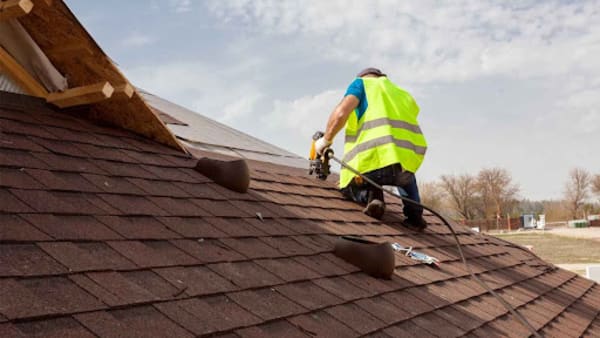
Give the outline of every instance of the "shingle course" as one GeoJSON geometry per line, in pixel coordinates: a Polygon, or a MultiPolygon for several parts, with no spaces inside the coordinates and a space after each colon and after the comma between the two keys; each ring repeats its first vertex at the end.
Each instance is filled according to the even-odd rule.
{"type": "MultiPolygon", "coordinates": [[[[364,334],[371,337],[420,336],[519,336],[529,334],[502,306],[470,277],[460,260],[449,231],[435,217],[427,216],[432,224],[423,234],[407,230],[401,226],[400,203],[390,202],[387,216],[380,222],[362,214],[361,207],[343,199],[331,183],[318,182],[299,169],[249,160],[252,179],[249,194],[232,193],[192,169],[196,160],[122,130],[98,126],[35,104],[23,106],[29,97],[9,104],[21,107],[19,112],[0,108],[0,127],[8,129],[0,137],[8,142],[0,143],[0,336],[63,335],[108,337],[152,332],[154,336],[232,335],[253,337],[262,335],[333,336],[350,337],[364,334]],[[332,254],[334,244],[339,234],[361,235],[378,242],[396,242],[440,258],[440,268],[432,268],[397,254],[395,274],[391,280],[375,280],[332,254]]],[[[546,336],[594,335],[599,326],[600,290],[596,284],[546,264],[520,249],[457,226],[456,230],[473,270],[546,336]]]]}

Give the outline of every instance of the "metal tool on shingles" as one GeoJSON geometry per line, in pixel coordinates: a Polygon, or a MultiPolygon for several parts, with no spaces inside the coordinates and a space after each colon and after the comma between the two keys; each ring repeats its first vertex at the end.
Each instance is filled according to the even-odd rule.
{"type": "Polygon", "coordinates": [[[414,251],[412,247],[405,247],[400,244],[395,242],[391,244],[394,251],[398,252],[402,252],[408,257],[412,258],[412,259],[426,264],[431,265],[439,266],[440,263],[438,259],[421,252],[414,251]]]}
{"type": "MultiPolygon", "coordinates": [[[[532,336],[541,338],[541,336],[529,321],[521,314],[509,303],[505,299],[492,289],[474,273],[471,267],[467,262],[466,258],[463,252],[461,243],[455,231],[446,218],[433,209],[420,203],[403,196],[395,192],[385,189],[380,185],[364,175],[350,165],[334,156],[333,150],[327,147],[320,156],[315,152],[314,161],[320,160],[314,163],[311,158],[309,173],[310,175],[315,174],[320,180],[325,180],[330,173],[329,159],[331,159],[351,171],[356,175],[362,178],[366,182],[388,194],[400,199],[404,203],[408,203],[419,206],[426,210],[430,211],[434,216],[438,217],[449,230],[454,238],[458,252],[462,262],[472,279],[476,281],[481,286],[491,295],[495,298],[526,328],[531,332],[532,336]],[[327,166],[323,167],[324,162],[327,166]]],[[[313,141],[311,151],[312,156],[315,148],[314,142],[324,134],[318,131],[313,137],[313,141]]]]}

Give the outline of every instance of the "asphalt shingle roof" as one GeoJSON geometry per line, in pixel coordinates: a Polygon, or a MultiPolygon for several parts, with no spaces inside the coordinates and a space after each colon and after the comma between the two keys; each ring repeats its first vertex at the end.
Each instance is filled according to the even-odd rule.
{"type": "MultiPolygon", "coordinates": [[[[301,169],[249,160],[252,180],[250,192],[242,195],[222,188],[192,169],[196,160],[176,151],[123,130],[99,126],[75,116],[51,110],[41,100],[14,94],[0,93],[0,337],[93,337],[140,336],[188,337],[212,334],[231,337],[298,336],[446,337],[451,336],[490,337],[525,337],[529,334],[498,302],[470,278],[461,263],[449,231],[436,218],[428,216],[431,226],[423,233],[412,232],[401,226],[400,205],[391,203],[382,222],[361,214],[361,207],[343,199],[332,182],[317,181],[301,169]],[[332,254],[333,243],[339,235],[360,235],[372,240],[398,242],[441,259],[441,268],[433,268],[398,255],[393,280],[373,279],[332,254]]],[[[473,270],[527,318],[544,337],[598,337],[600,330],[600,285],[546,263],[525,250],[498,239],[457,227],[458,234],[473,270]]],[[[223,155],[199,153],[216,157],[223,155]]]]}

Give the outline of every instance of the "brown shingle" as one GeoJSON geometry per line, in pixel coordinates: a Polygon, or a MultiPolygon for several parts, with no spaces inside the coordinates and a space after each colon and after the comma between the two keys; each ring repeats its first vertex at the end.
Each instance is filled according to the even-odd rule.
{"type": "Polygon", "coordinates": [[[39,241],[48,240],[51,238],[35,228],[18,216],[13,214],[0,214],[0,241],[39,241]]]}
{"type": "Polygon", "coordinates": [[[222,277],[205,267],[199,266],[192,266],[190,267],[177,267],[157,269],[154,271],[177,288],[179,290],[190,296],[195,296],[219,293],[235,290],[238,288],[222,277]]]}
{"type": "Polygon", "coordinates": [[[65,267],[60,264],[36,246],[32,244],[6,244],[0,246],[0,276],[8,276],[19,277],[24,276],[47,275],[63,273],[67,271],[65,267]]]}
{"type": "Polygon", "coordinates": [[[258,317],[241,307],[225,296],[211,296],[213,297],[194,298],[186,300],[180,301],[157,304],[156,306],[159,310],[182,326],[195,334],[206,334],[218,331],[223,331],[245,326],[257,324],[263,322],[258,317]]]}
{"type": "Polygon", "coordinates": [[[179,235],[169,230],[154,217],[128,217],[106,216],[97,216],[96,219],[106,225],[125,238],[130,239],[172,239],[180,237],[179,235]]]}
{"type": "Polygon", "coordinates": [[[266,289],[253,290],[238,292],[229,294],[228,297],[230,298],[238,304],[254,314],[265,320],[270,320],[289,316],[303,312],[305,310],[302,306],[291,301],[283,296],[275,290],[270,288],[264,288],[266,289]]]}
{"type": "Polygon", "coordinates": [[[226,236],[224,232],[219,230],[204,218],[196,217],[160,217],[158,220],[174,231],[187,238],[217,238],[226,236]]]}
{"type": "Polygon", "coordinates": [[[212,264],[208,266],[209,268],[241,288],[251,288],[279,284],[284,281],[253,262],[233,262],[231,263],[226,263],[212,264]]]}
{"type": "Polygon", "coordinates": [[[112,248],[137,265],[144,268],[181,265],[189,265],[198,263],[198,261],[191,256],[180,250],[167,241],[113,241],[108,243],[112,248]]]}
{"type": "Polygon", "coordinates": [[[58,216],[47,214],[32,214],[21,216],[38,229],[58,240],[108,240],[123,239],[120,235],[107,227],[92,217],[88,216],[58,216]]]}
{"type": "Polygon", "coordinates": [[[150,306],[140,306],[121,310],[117,310],[108,312],[104,311],[81,314],[76,315],[75,318],[96,335],[103,337],[109,337],[137,336],[143,333],[152,333],[152,336],[168,338],[174,337],[191,338],[193,335],[150,306]]]}
{"type": "Polygon", "coordinates": [[[63,242],[45,242],[43,243],[38,243],[38,246],[58,261],[73,271],[108,270],[115,270],[130,269],[136,267],[133,263],[102,242],[79,243],[63,242]]]}

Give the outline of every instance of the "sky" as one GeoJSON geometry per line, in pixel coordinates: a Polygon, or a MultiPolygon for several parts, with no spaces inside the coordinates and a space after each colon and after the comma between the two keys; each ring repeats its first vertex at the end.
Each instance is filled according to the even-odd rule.
{"type": "MultiPolygon", "coordinates": [[[[419,121],[429,146],[425,160],[417,175],[419,181],[432,181],[445,174],[477,173],[482,168],[499,166],[509,170],[520,189],[520,197],[532,199],[556,199],[561,198],[570,168],[581,167],[600,174],[600,20],[600,1],[485,1],[297,0],[149,0],[116,1],[66,0],[68,5],[103,49],[135,85],[240,130],[303,156],[307,156],[313,131],[324,129],[329,115],[359,70],[371,66],[381,68],[393,82],[412,93],[421,109],[419,121]]],[[[333,147],[340,156],[343,136],[338,135],[333,147]]]]}

